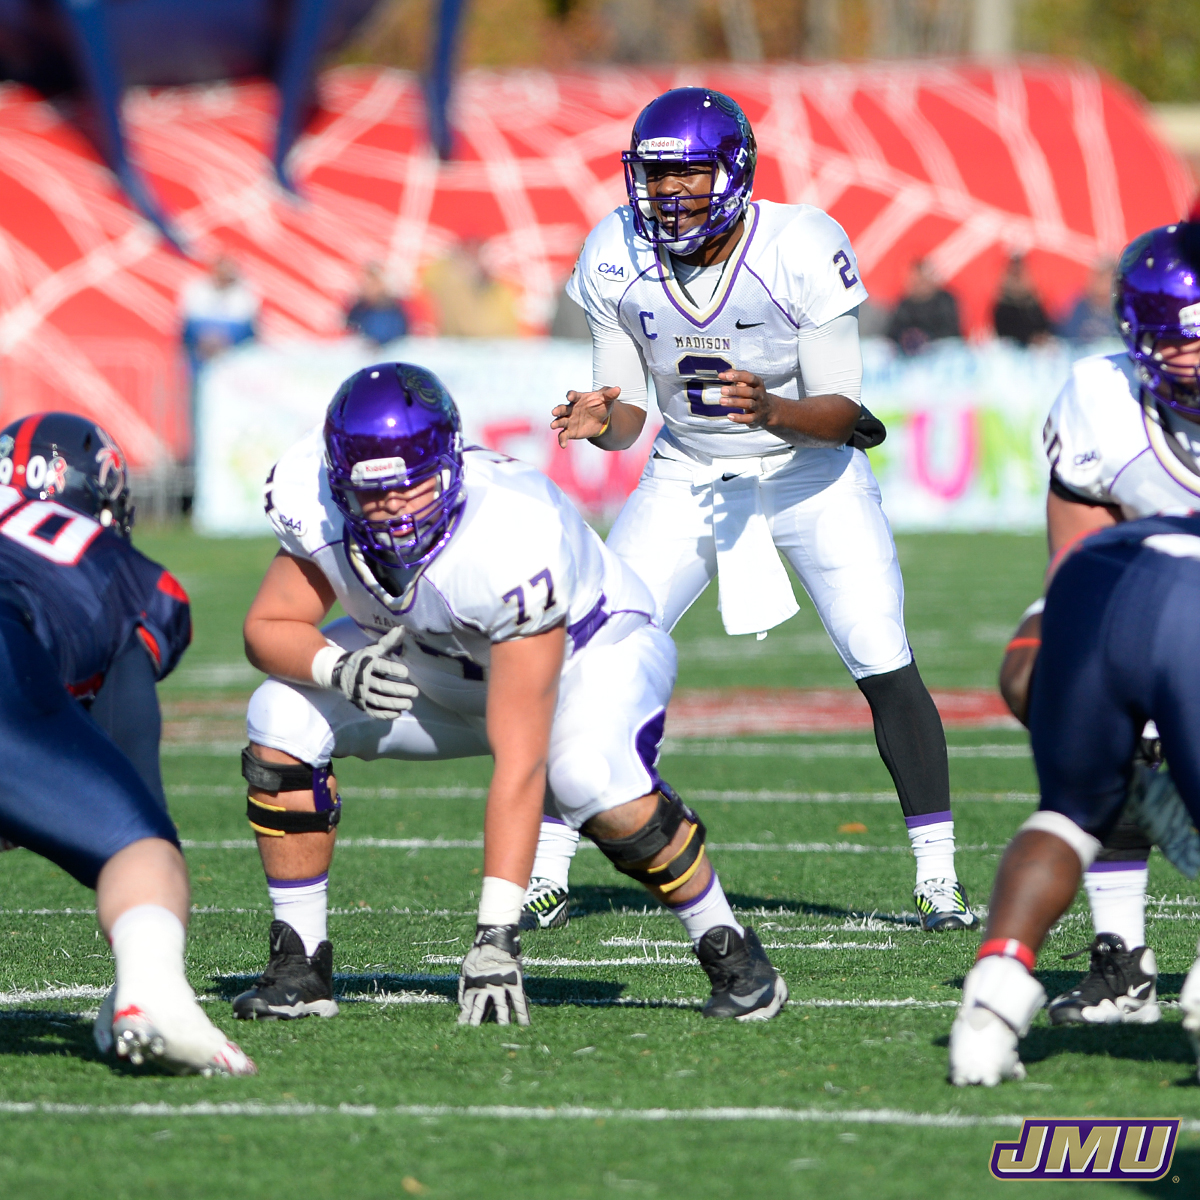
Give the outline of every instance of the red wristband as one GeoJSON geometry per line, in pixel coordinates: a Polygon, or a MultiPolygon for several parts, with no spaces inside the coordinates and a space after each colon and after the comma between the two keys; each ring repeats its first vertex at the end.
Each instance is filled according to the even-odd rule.
{"type": "Polygon", "coordinates": [[[1039,647],[1042,643],[1040,638],[1026,637],[1018,637],[1013,639],[1006,645],[1006,653],[1015,649],[1025,647],[1039,647]]]}
{"type": "Polygon", "coordinates": [[[987,956],[1000,956],[1016,958],[1028,971],[1032,972],[1036,963],[1036,955],[1034,951],[1016,939],[1010,938],[996,938],[982,942],[976,957],[976,963],[987,956]]]}

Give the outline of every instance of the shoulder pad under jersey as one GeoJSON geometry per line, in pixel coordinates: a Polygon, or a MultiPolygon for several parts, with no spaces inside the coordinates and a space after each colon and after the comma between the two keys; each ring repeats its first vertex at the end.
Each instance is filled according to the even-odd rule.
{"type": "Polygon", "coordinates": [[[286,451],[270,472],[264,487],[264,508],[283,551],[300,558],[310,558],[323,547],[341,540],[343,524],[332,498],[324,468],[324,443],[322,426],[317,426],[286,451]]]}

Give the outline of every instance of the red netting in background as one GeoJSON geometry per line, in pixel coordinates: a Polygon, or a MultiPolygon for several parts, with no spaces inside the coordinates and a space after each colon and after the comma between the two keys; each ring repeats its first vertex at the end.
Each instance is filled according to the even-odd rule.
{"type": "MultiPolygon", "coordinates": [[[[429,320],[419,294],[421,269],[461,238],[482,239],[481,260],[518,292],[523,326],[540,332],[587,229],[624,198],[619,157],[638,109],[667,86],[704,82],[735,95],[753,122],[760,146],[758,197],[821,205],[848,228],[874,299],[894,302],[910,262],[927,255],[958,296],[971,332],[982,332],[1009,248],[1024,249],[1050,311],[1065,309],[1098,256],[1114,253],[1138,231],[1182,216],[1191,198],[1185,167],[1156,139],[1138,102],[1122,88],[1083,66],[1036,62],[997,69],[938,63],[691,68],[557,75],[539,72],[467,73],[460,81],[456,105],[460,160],[440,166],[426,148],[418,82],[406,74],[371,68],[335,69],[322,79],[323,112],[295,151],[301,201],[280,194],[269,171],[275,93],[258,83],[131,94],[125,106],[132,150],[200,260],[230,250],[264,300],[265,337],[336,337],[362,262],[382,258],[400,288],[413,291],[418,323],[429,320]]],[[[131,209],[83,136],[30,92],[9,84],[0,88],[0,420],[50,405],[87,411],[105,424],[144,468],[187,448],[176,297],[200,266],[172,252],[131,209]]]]}

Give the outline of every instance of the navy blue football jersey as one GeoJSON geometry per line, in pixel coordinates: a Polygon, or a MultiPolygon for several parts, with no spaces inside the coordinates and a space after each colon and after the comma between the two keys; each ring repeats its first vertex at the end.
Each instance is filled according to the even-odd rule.
{"type": "Polygon", "coordinates": [[[94,696],[114,658],[134,633],[142,640],[154,665],[156,678],[162,680],[177,664],[191,640],[190,607],[186,593],[170,573],[135,549],[132,545],[91,518],[54,501],[25,500],[16,489],[0,485],[0,586],[21,602],[33,632],[55,663],[62,683],[77,697],[94,696]]]}

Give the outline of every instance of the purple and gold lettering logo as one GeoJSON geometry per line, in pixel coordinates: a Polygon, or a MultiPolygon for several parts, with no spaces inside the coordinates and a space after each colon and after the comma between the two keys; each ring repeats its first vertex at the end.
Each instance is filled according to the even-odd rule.
{"type": "Polygon", "coordinates": [[[1052,1180],[1081,1179],[1117,1181],[1143,1181],[1161,1179],[1170,1169],[1179,1127],[1180,1119],[1046,1119],[1026,1118],[1018,1142],[995,1142],[989,1168],[996,1179],[1052,1180]]]}

